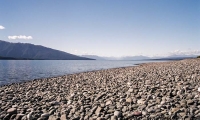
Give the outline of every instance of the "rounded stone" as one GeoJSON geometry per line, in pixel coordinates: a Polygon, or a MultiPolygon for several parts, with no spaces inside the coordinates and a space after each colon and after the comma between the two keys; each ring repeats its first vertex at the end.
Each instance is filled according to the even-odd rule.
{"type": "Polygon", "coordinates": [[[112,103],[111,99],[110,101],[109,99],[106,103],[106,106],[113,104],[112,103]]]}
{"type": "Polygon", "coordinates": [[[131,98],[127,98],[126,101],[127,103],[131,103],[132,101],[132,99],[131,98]]]}
{"type": "Polygon", "coordinates": [[[44,113],[40,116],[43,117],[45,117],[46,118],[50,116],[50,114],[48,113],[44,113]]]}
{"type": "Polygon", "coordinates": [[[9,114],[13,114],[17,113],[17,109],[15,108],[11,108],[7,110],[8,115],[9,114]]]}
{"type": "Polygon", "coordinates": [[[115,111],[114,114],[114,116],[120,117],[121,116],[121,112],[119,111],[115,111]]]}
{"type": "Polygon", "coordinates": [[[138,111],[134,111],[133,114],[135,116],[141,116],[142,114],[142,112],[138,111]]]}

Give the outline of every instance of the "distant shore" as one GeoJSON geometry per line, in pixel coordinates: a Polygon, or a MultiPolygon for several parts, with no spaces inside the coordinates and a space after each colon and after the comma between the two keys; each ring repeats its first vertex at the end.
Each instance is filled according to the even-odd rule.
{"type": "MultiPolygon", "coordinates": [[[[0,55],[0,60],[85,60],[83,59],[35,59],[25,58],[21,58],[7,57],[1,57],[0,55]]],[[[94,59],[84,59],[87,60],[96,60],[94,59]]]]}
{"type": "Polygon", "coordinates": [[[137,66],[117,68],[102,70],[81,73],[49,78],[35,80],[22,83],[17,83],[0,87],[0,119],[29,119],[52,120],[59,119],[63,120],[68,119],[96,119],[100,120],[135,119],[181,119],[179,118],[188,119],[200,118],[200,99],[198,89],[200,86],[200,59],[185,59],[187,60],[153,63],[144,63],[137,66]]]}

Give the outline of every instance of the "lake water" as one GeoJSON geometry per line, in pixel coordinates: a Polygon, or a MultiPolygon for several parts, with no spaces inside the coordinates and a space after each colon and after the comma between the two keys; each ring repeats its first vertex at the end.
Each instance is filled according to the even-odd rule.
{"type": "MultiPolygon", "coordinates": [[[[69,74],[78,73],[88,71],[98,70],[112,68],[123,67],[130,66],[134,66],[135,64],[151,62],[156,62],[154,61],[114,61],[86,60],[0,60],[0,86],[2,85],[14,83],[18,82],[22,82],[27,80],[31,80],[40,78],[44,78],[58,76],[69,74]]],[[[155,61],[158,62],[160,61],[155,61]]]]}

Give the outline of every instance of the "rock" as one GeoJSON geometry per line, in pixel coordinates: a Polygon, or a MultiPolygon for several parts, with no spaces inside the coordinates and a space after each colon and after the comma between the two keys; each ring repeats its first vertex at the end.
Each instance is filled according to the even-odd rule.
{"type": "Polygon", "coordinates": [[[26,115],[22,117],[21,120],[31,120],[33,119],[28,119],[28,117],[26,115]]]}
{"type": "Polygon", "coordinates": [[[187,100],[187,105],[191,105],[195,102],[193,100],[187,100]]]}
{"type": "Polygon", "coordinates": [[[134,111],[132,114],[135,116],[141,116],[142,114],[142,112],[140,111],[134,111]]]}
{"type": "Polygon", "coordinates": [[[17,109],[15,108],[11,108],[7,110],[7,113],[11,115],[14,114],[18,113],[17,112],[17,109]]]}
{"type": "Polygon", "coordinates": [[[92,115],[95,111],[96,111],[97,107],[98,106],[94,106],[90,111],[92,115]]]}
{"type": "Polygon", "coordinates": [[[180,111],[180,108],[172,108],[171,111],[172,113],[176,113],[176,112],[180,111]]]}
{"type": "Polygon", "coordinates": [[[126,85],[131,86],[131,83],[129,82],[126,83],[128,84],[126,85]]]}
{"type": "Polygon", "coordinates": [[[181,106],[186,107],[187,103],[187,101],[185,100],[181,100],[180,103],[181,106]]]}
{"type": "Polygon", "coordinates": [[[110,109],[106,111],[109,115],[110,114],[114,113],[115,110],[111,109],[110,109]]]}
{"type": "Polygon", "coordinates": [[[184,116],[188,115],[184,112],[179,112],[181,113],[177,113],[183,118],[184,118],[184,116]]]}
{"type": "Polygon", "coordinates": [[[126,101],[128,103],[132,103],[132,99],[131,98],[127,98],[126,101]]]}
{"type": "Polygon", "coordinates": [[[17,114],[12,114],[13,115],[9,118],[12,119],[10,120],[15,119],[16,115],[17,114]]]}
{"type": "Polygon", "coordinates": [[[56,101],[53,101],[49,103],[53,106],[54,105],[60,105],[60,102],[56,101]]]}
{"type": "Polygon", "coordinates": [[[121,98],[119,102],[123,103],[124,102],[127,100],[123,98],[121,98]]]}
{"type": "Polygon", "coordinates": [[[200,92],[200,87],[198,87],[198,92],[200,92]]]}
{"type": "Polygon", "coordinates": [[[146,111],[142,111],[142,115],[147,115],[147,112],[146,111]]]}
{"type": "Polygon", "coordinates": [[[111,119],[109,120],[117,120],[117,116],[111,116],[111,119]]]}
{"type": "Polygon", "coordinates": [[[111,99],[110,101],[109,99],[106,103],[106,106],[113,104],[112,103],[111,99]]]}
{"type": "Polygon", "coordinates": [[[100,105],[103,109],[105,107],[105,103],[101,103],[100,105]]]}
{"type": "Polygon", "coordinates": [[[15,120],[21,120],[24,115],[25,117],[25,114],[17,114],[15,120]]]}
{"type": "Polygon", "coordinates": [[[10,115],[8,114],[5,116],[4,116],[3,120],[9,120],[10,115]]]}
{"type": "Polygon", "coordinates": [[[96,116],[92,116],[94,117],[90,118],[90,120],[95,120],[99,117],[96,116]]]}
{"type": "MultiPolygon", "coordinates": [[[[48,119],[49,120],[58,120],[58,118],[56,116],[52,115],[50,115],[48,119]]],[[[62,115],[60,119],[61,120],[67,120],[65,119],[61,119],[62,117],[62,115]]]]}
{"type": "Polygon", "coordinates": [[[128,108],[126,107],[128,106],[123,106],[122,111],[125,112],[126,112],[128,108]]]}
{"type": "Polygon", "coordinates": [[[120,102],[116,102],[116,105],[117,109],[121,109],[123,107],[120,102]]]}
{"type": "Polygon", "coordinates": [[[128,92],[133,92],[135,90],[133,88],[129,88],[128,92]]]}
{"type": "Polygon", "coordinates": [[[137,101],[138,105],[139,103],[140,105],[145,104],[145,100],[141,99],[137,101]]]}
{"type": "Polygon", "coordinates": [[[106,93],[102,93],[98,95],[95,99],[95,101],[99,100],[100,99],[105,95],[106,95],[106,93]]]}
{"type": "Polygon", "coordinates": [[[162,100],[160,104],[163,105],[167,102],[164,100],[163,101],[162,100]]]}
{"type": "Polygon", "coordinates": [[[48,113],[44,113],[40,116],[43,118],[47,118],[51,115],[48,113]]]}
{"type": "Polygon", "coordinates": [[[89,116],[87,114],[84,118],[84,120],[88,120],[89,118],[89,116]]]}
{"type": "Polygon", "coordinates": [[[99,117],[95,120],[107,120],[105,119],[107,118],[99,117]]]}
{"type": "Polygon", "coordinates": [[[52,115],[53,115],[56,110],[57,109],[53,109],[51,110],[50,110],[49,114],[52,115]]]}
{"type": "Polygon", "coordinates": [[[48,118],[41,117],[36,120],[48,120],[48,118]]]}
{"type": "Polygon", "coordinates": [[[121,117],[121,114],[123,114],[119,111],[115,111],[114,114],[114,116],[121,117]]]}
{"type": "Polygon", "coordinates": [[[17,108],[17,105],[12,105],[12,108],[17,108]]]}
{"type": "Polygon", "coordinates": [[[102,109],[101,107],[98,107],[95,112],[96,115],[98,116],[100,113],[102,109]]]}
{"type": "Polygon", "coordinates": [[[67,120],[66,115],[67,114],[62,114],[60,119],[63,120],[67,120]]]}
{"type": "Polygon", "coordinates": [[[155,109],[152,107],[148,108],[147,111],[148,113],[152,113],[155,112],[155,109]]]}
{"type": "Polygon", "coordinates": [[[33,112],[31,112],[27,115],[27,119],[29,120],[32,120],[33,118],[33,112]]]}

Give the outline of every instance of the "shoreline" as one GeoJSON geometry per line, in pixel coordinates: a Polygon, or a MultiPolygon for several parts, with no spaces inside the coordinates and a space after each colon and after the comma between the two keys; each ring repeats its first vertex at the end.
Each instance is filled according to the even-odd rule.
{"type": "Polygon", "coordinates": [[[0,107],[1,105],[0,119],[8,119],[12,118],[19,119],[34,119],[47,120],[45,119],[54,120],[60,118],[61,120],[68,119],[97,119],[101,120],[108,119],[113,120],[118,119],[144,119],[167,118],[171,119],[190,118],[194,119],[200,116],[200,101],[198,89],[200,86],[200,59],[185,59],[187,60],[160,62],[142,63],[138,65],[134,66],[114,68],[77,73],[60,76],[41,79],[37,79],[0,86],[0,107]]]}
{"type": "MultiPolygon", "coordinates": [[[[151,62],[137,63],[132,65],[132,66],[117,67],[111,68],[93,70],[84,71],[80,72],[76,72],[67,74],[60,75],[48,77],[44,77],[32,79],[18,81],[16,82],[4,84],[0,85],[0,87],[12,85],[17,84],[22,84],[26,82],[29,82],[37,80],[48,79],[60,77],[68,75],[71,75],[83,73],[92,72],[105,70],[109,70],[121,68],[134,67],[139,66],[143,64],[154,63],[159,63],[168,62],[177,61],[181,61],[179,60],[167,60],[169,61],[163,60],[157,60],[153,62],[151,62]]],[[[149,61],[151,61],[150,59],[149,61]]]]}

